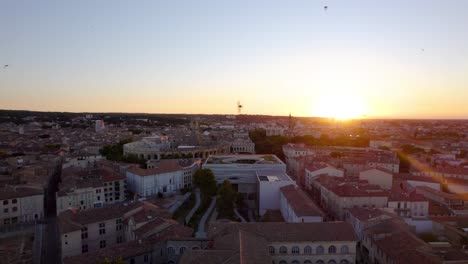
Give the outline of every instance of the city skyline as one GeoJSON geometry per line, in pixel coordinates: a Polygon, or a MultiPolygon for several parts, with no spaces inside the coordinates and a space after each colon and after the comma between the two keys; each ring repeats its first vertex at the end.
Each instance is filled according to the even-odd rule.
{"type": "Polygon", "coordinates": [[[82,1],[73,3],[20,1],[5,1],[0,4],[0,15],[4,22],[0,26],[0,34],[6,41],[0,41],[0,109],[19,109],[40,111],[216,114],[237,114],[236,102],[240,99],[245,114],[312,116],[343,118],[443,118],[468,119],[468,34],[467,1],[429,1],[396,1],[388,2],[364,1],[298,1],[291,3],[272,1],[250,1],[228,2],[210,1],[175,3],[144,1],[132,5],[123,1],[82,1]]]}

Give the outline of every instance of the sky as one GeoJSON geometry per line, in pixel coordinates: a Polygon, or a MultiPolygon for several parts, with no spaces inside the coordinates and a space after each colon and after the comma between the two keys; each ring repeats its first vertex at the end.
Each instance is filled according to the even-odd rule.
{"type": "Polygon", "coordinates": [[[46,1],[0,0],[0,109],[18,109],[47,111],[236,114],[238,99],[243,105],[242,112],[246,114],[293,115],[298,116],[328,116],[342,118],[468,118],[468,0],[348,0],[266,1],[244,0],[228,1],[216,0],[124,1],[114,0],[46,1]]]}

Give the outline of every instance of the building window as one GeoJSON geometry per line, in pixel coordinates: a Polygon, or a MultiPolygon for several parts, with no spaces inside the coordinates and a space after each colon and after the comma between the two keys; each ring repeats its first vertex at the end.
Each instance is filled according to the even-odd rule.
{"type": "Polygon", "coordinates": [[[18,217],[15,217],[11,218],[11,223],[14,224],[18,222],[18,217]]]}
{"type": "Polygon", "coordinates": [[[87,227],[83,227],[81,230],[81,238],[84,239],[88,238],[88,232],[87,227]]]}
{"type": "Polygon", "coordinates": [[[105,248],[106,246],[106,241],[105,240],[101,240],[100,243],[100,248],[105,248]]]}
{"type": "Polygon", "coordinates": [[[312,254],[312,248],[310,246],[306,246],[304,249],[304,254],[312,254]]]}
{"type": "Polygon", "coordinates": [[[120,218],[118,219],[116,219],[116,231],[122,230],[122,219],[120,218]]]}
{"type": "Polygon", "coordinates": [[[329,259],[328,264],[336,264],[336,261],[334,260],[330,260],[329,259]]]}
{"type": "Polygon", "coordinates": [[[287,247],[283,246],[281,246],[279,250],[279,253],[282,254],[287,254],[287,247]]]}
{"type": "Polygon", "coordinates": [[[119,244],[123,242],[123,237],[122,236],[118,236],[117,239],[117,244],[119,244]]]}
{"type": "Polygon", "coordinates": [[[294,260],[290,263],[295,264],[299,264],[301,263],[297,260],[294,260]]]}
{"type": "Polygon", "coordinates": [[[82,244],[82,253],[84,253],[88,252],[88,245],[84,244],[83,246],[82,244]]]}
{"type": "Polygon", "coordinates": [[[274,255],[275,253],[275,248],[273,246],[269,246],[269,251],[270,255],[274,255]]]}
{"type": "Polygon", "coordinates": [[[319,246],[318,248],[317,246],[316,253],[319,254],[324,254],[324,250],[323,246],[319,246]]]}
{"type": "Polygon", "coordinates": [[[278,263],[281,264],[287,264],[287,261],[283,260],[282,260],[278,263]]]}
{"type": "Polygon", "coordinates": [[[130,259],[130,264],[135,264],[135,259],[133,258],[130,259]]]}
{"type": "Polygon", "coordinates": [[[350,262],[348,260],[344,259],[340,261],[340,264],[350,264],[350,262]]]}
{"type": "Polygon", "coordinates": [[[12,202],[12,204],[16,204],[17,203],[17,199],[13,199],[12,202]]]}
{"type": "Polygon", "coordinates": [[[144,255],[144,262],[148,262],[149,260],[149,259],[148,255],[144,255]]]}
{"type": "Polygon", "coordinates": [[[4,213],[8,213],[9,208],[8,210],[8,208],[4,208],[4,213]]]}
{"type": "Polygon", "coordinates": [[[324,261],[322,260],[318,260],[317,259],[316,264],[324,264],[324,261]]]}
{"type": "Polygon", "coordinates": [[[305,259],[304,264],[312,264],[312,261],[310,260],[306,260],[305,259]]]}
{"type": "Polygon", "coordinates": [[[4,200],[3,203],[3,205],[8,205],[8,200],[4,200]]]}
{"type": "Polygon", "coordinates": [[[341,247],[341,253],[344,254],[348,254],[349,251],[348,246],[345,245],[341,247]]]}
{"type": "Polygon", "coordinates": [[[199,250],[200,248],[196,246],[192,247],[192,250],[199,250]]]}
{"type": "Polygon", "coordinates": [[[15,212],[19,209],[17,207],[13,207],[12,210],[14,212],[15,212]]]}
{"type": "Polygon", "coordinates": [[[331,254],[335,254],[336,252],[336,247],[332,245],[332,247],[331,245],[328,249],[328,253],[331,254]]]}
{"type": "Polygon", "coordinates": [[[298,246],[294,246],[293,248],[292,246],[292,254],[299,254],[300,252],[300,250],[298,246]]]}
{"type": "Polygon", "coordinates": [[[168,255],[175,255],[175,249],[172,247],[168,247],[167,249],[168,255]]]}
{"type": "Polygon", "coordinates": [[[102,235],[106,233],[105,227],[105,223],[99,223],[99,234],[102,235]]]}
{"type": "Polygon", "coordinates": [[[185,252],[186,248],[184,247],[180,247],[179,250],[179,254],[181,255],[185,252]]]}

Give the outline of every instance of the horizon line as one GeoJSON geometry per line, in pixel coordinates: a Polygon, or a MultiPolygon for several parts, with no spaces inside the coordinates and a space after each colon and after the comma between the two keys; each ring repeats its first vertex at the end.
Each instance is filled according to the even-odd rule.
{"type": "MultiPolygon", "coordinates": [[[[289,117],[289,113],[286,115],[258,114],[238,114],[210,113],[212,114],[204,113],[163,113],[133,112],[120,112],[116,111],[100,112],[76,111],[61,111],[39,110],[13,109],[0,109],[0,111],[36,112],[43,113],[60,113],[83,114],[132,114],[155,115],[210,115],[233,116],[260,116],[283,117],[289,117]]],[[[364,118],[350,118],[344,119],[333,117],[309,116],[296,115],[291,115],[292,117],[301,118],[331,119],[335,121],[339,121],[344,122],[348,121],[365,120],[426,120],[449,120],[453,121],[462,120],[468,120],[468,117],[403,117],[391,117],[385,116],[381,117],[375,116],[368,116],[364,118]]]]}

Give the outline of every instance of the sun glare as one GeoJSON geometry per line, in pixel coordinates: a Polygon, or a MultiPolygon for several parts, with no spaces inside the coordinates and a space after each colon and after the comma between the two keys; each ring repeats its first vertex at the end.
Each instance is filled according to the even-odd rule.
{"type": "Polygon", "coordinates": [[[351,119],[358,119],[363,117],[366,113],[366,107],[363,101],[357,96],[341,94],[342,95],[327,96],[323,96],[318,98],[313,109],[312,114],[313,116],[333,118],[342,120],[351,119]]]}

